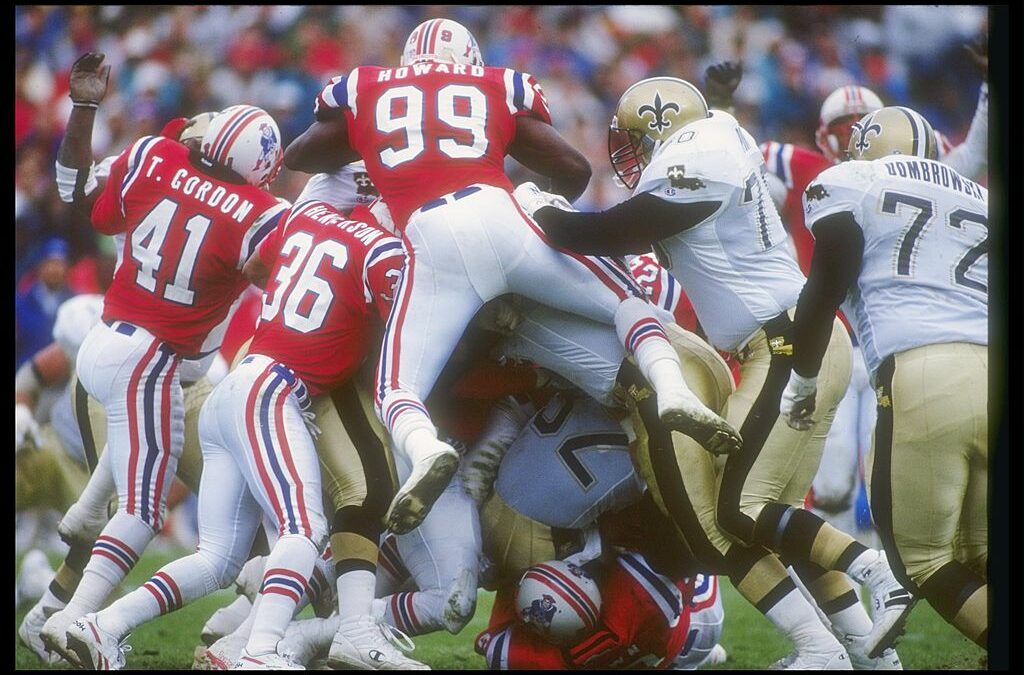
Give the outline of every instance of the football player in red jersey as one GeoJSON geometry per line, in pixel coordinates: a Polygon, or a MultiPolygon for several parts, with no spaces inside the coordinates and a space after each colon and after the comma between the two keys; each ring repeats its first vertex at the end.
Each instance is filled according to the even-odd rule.
{"type": "MultiPolygon", "coordinates": [[[[288,667],[289,661],[277,653],[277,645],[296,609],[329,531],[321,500],[320,469],[312,435],[321,433],[312,423],[311,397],[334,389],[352,377],[370,347],[375,322],[388,316],[393,283],[391,272],[404,266],[402,242],[367,224],[349,220],[324,202],[309,200],[295,205],[246,265],[246,273],[256,281],[269,278],[260,322],[247,356],[211,393],[200,420],[205,472],[200,494],[200,545],[197,553],[165,566],[140,589],[95,615],[85,617],[69,631],[69,647],[87,650],[91,661],[117,659],[119,640],[134,627],[229,584],[236,577],[248,554],[262,511],[277,522],[280,536],[268,559],[249,641],[235,665],[247,666],[288,667]]],[[[379,638],[366,649],[376,648],[381,666],[418,667],[391,646],[373,623],[379,638]]],[[[364,612],[368,616],[373,586],[372,577],[364,612]]]]}
{"type": "Polygon", "coordinates": [[[553,191],[575,200],[591,177],[588,162],[553,129],[543,92],[532,76],[504,68],[485,67],[474,37],[461,25],[443,18],[424,22],[410,34],[399,68],[361,67],[331,81],[316,100],[316,122],[286,150],[287,166],[304,172],[329,171],[361,157],[402,233],[410,261],[385,332],[375,393],[381,419],[392,435],[396,452],[412,461],[413,471],[392,502],[387,524],[396,533],[408,532],[421,521],[458,466],[457,452],[440,440],[423,403],[467,324],[486,301],[513,291],[560,309],[612,326],[658,392],[663,417],[678,429],[696,435],[711,449],[725,453],[739,445],[739,435],[697,400],[682,382],[678,358],[627,271],[613,259],[577,255],[555,248],[512,196],[512,186],[502,167],[506,154],[553,180],[553,191]]]}
{"type": "Polygon", "coordinates": [[[110,463],[117,487],[120,508],[97,540],[79,586],[65,609],[51,616],[40,633],[45,644],[75,662],[77,658],[66,649],[66,629],[72,621],[100,607],[163,524],[167,494],[182,449],[184,430],[184,402],[178,367],[183,358],[196,359],[207,333],[224,319],[233,301],[248,283],[241,268],[257,245],[273,229],[285,206],[264,189],[280,170],[282,154],[276,122],[262,110],[246,105],[228,109],[211,123],[204,137],[202,155],[169,138],[145,137],[135,142],[115,160],[102,187],[95,175],[91,155],[91,134],[96,111],[106,92],[110,67],[100,67],[103,55],[88,53],[71,68],[70,95],[74,103],[56,165],[60,196],[78,209],[90,208],[94,227],[103,234],[126,233],[123,260],[106,295],[103,320],[89,333],[78,354],[77,369],[82,384],[107,410],[110,463]]]}

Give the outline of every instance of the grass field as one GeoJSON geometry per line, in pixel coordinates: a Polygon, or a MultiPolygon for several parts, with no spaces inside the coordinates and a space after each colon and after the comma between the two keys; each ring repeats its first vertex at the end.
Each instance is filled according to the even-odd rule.
{"type": "MultiPolygon", "coordinates": [[[[199,634],[204,623],[216,608],[226,605],[235,597],[232,591],[221,591],[175,613],[139,628],[128,641],[134,648],[127,656],[130,669],[187,669],[191,666],[194,647],[200,643],[199,634]]],[[[909,621],[907,631],[898,648],[905,669],[984,669],[987,664],[986,653],[948,626],[926,603],[919,603],[909,621]]],[[[729,655],[728,661],[715,669],[761,669],[791,651],[790,643],[778,634],[769,622],[739,596],[727,581],[722,582],[726,612],[722,643],[729,655]]],[[[437,669],[484,669],[484,659],[473,652],[473,639],[486,626],[493,594],[481,592],[476,615],[464,632],[456,637],[443,632],[418,638],[413,656],[437,669]]],[[[144,582],[151,573],[174,557],[148,553],[128,578],[128,587],[133,588],[144,582]]],[[[43,667],[34,654],[19,644],[15,634],[16,650],[15,669],[38,669],[43,667]]],[[[25,612],[24,608],[16,612],[15,632],[25,612]]]]}

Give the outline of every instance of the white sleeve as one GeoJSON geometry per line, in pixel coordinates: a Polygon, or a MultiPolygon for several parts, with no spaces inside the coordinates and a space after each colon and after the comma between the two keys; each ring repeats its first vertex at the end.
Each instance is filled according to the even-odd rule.
{"type": "Polygon", "coordinates": [[[874,171],[870,162],[860,161],[850,161],[825,170],[810,183],[803,194],[803,203],[807,228],[813,233],[813,228],[817,222],[826,217],[837,213],[850,212],[859,225],[863,223],[861,211],[865,192],[874,181],[874,171]]]}
{"type": "Polygon", "coordinates": [[[724,153],[701,152],[684,154],[672,151],[672,147],[656,157],[643,173],[634,194],[651,193],[667,201],[679,203],[690,203],[711,201],[724,203],[730,201],[743,181],[734,162],[724,153]]]}
{"type": "Polygon", "coordinates": [[[941,159],[945,164],[964,176],[974,180],[979,180],[987,174],[988,156],[987,138],[988,132],[988,88],[987,83],[983,83],[980,90],[977,108],[967,135],[964,142],[954,148],[941,159]]]}

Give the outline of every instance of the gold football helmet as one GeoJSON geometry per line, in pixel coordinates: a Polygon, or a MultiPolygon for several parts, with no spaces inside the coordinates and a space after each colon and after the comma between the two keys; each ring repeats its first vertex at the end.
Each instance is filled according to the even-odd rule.
{"type": "Polygon", "coordinates": [[[650,162],[653,154],[663,141],[689,123],[709,116],[708,105],[703,95],[694,85],[681,79],[668,77],[656,77],[643,80],[629,87],[619,100],[609,131],[609,157],[615,173],[627,188],[632,189],[637,185],[641,173],[650,162]]]}
{"type": "Polygon", "coordinates": [[[859,160],[872,160],[895,154],[899,154],[934,160],[938,158],[937,140],[931,125],[918,113],[908,108],[892,106],[882,108],[866,115],[853,125],[848,148],[849,159],[859,160]]]}

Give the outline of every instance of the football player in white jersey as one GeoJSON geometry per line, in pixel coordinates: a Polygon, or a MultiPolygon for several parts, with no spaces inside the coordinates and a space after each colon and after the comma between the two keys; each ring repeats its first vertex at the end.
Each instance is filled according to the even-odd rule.
{"type": "MultiPolygon", "coordinates": [[[[798,634],[791,622],[801,615],[800,625],[813,624],[813,610],[801,597],[779,561],[764,549],[813,565],[819,575],[842,571],[870,588],[874,601],[884,608],[873,623],[856,603],[833,621],[845,636],[861,636],[869,651],[880,651],[891,643],[909,607],[909,594],[894,580],[883,554],[865,547],[800,507],[817,467],[831,418],[850,377],[850,342],[839,320],[834,320],[822,374],[819,402],[822,414],[798,431],[790,428],[775,411],[791,367],[793,313],[804,279],[786,246],[787,237],[763,179],[764,163],[754,139],[726,112],[710,112],[701,94],[689,83],[672,78],[652,78],[633,85],[620,99],[610,134],[610,159],[620,179],[635,192],[630,200],[599,214],[570,213],[556,208],[540,193],[523,202],[554,243],[583,252],[617,255],[643,252],[652,246],[663,263],[683,285],[712,344],[737,355],[741,365],[741,384],[725,409],[726,418],[739,425],[749,450],[727,461],[716,503],[716,523],[704,525],[705,531],[720,527],[713,540],[740,588],[773,621],[796,640],[797,649],[788,667],[850,667],[844,648],[823,628],[812,636],[798,634]],[[731,545],[731,539],[760,546],[765,555],[740,563],[738,557],[759,549],[731,545]],[[758,584],[746,579],[756,563],[758,584]]],[[[662,463],[658,482],[661,488],[681,480],[662,463]]],[[[671,513],[681,529],[687,514],[671,513]]]]}
{"type": "Polygon", "coordinates": [[[840,302],[854,325],[879,402],[869,482],[872,509],[884,546],[901,580],[963,634],[985,648],[987,639],[987,498],[988,190],[937,162],[936,138],[927,120],[908,108],[890,107],[866,115],[854,127],[848,148],[852,160],[822,172],[803,195],[807,219],[817,239],[811,273],[797,309],[799,328],[794,340],[794,367],[781,404],[782,415],[797,425],[820,414],[815,408],[816,380],[825,327],[840,302]]]}

